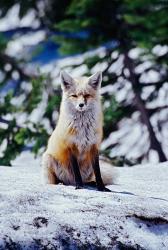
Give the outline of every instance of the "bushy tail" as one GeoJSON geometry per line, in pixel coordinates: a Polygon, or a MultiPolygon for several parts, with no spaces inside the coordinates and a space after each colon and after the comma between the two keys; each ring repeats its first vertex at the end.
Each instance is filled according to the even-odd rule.
{"type": "Polygon", "coordinates": [[[111,164],[106,162],[102,160],[100,160],[100,169],[102,178],[105,185],[110,185],[114,183],[115,175],[113,167],[111,164]]]}

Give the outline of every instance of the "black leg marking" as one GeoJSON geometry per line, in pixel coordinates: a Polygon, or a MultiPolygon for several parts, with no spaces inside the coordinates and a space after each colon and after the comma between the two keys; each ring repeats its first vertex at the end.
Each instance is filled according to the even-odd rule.
{"type": "Polygon", "coordinates": [[[96,182],[92,181],[90,182],[86,182],[85,185],[91,187],[96,188],[97,187],[96,182]]]}
{"type": "Polygon", "coordinates": [[[98,152],[95,158],[93,163],[93,167],[95,175],[97,187],[99,191],[101,191],[112,192],[107,188],[106,188],[103,182],[100,171],[99,161],[99,157],[98,152]]]}
{"type": "Polygon", "coordinates": [[[76,189],[79,189],[83,187],[82,178],[80,172],[78,163],[76,157],[72,156],[71,161],[73,171],[75,178],[76,185],[76,189]]]}

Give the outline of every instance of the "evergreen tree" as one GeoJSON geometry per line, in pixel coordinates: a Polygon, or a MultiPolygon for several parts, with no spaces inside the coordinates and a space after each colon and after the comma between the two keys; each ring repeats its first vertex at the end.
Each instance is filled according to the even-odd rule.
{"type": "MultiPolygon", "coordinates": [[[[16,3],[20,6],[19,10],[20,18],[24,17],[29,11],[33,9],[39,24],[38,29],[34,28],[29,32],[37,33],[39,28],[45,31],[44,41],[51,39],[60,45],[60,52],[67,55],[80,53],[79,64],[75,58],[68,69],[85,67],[85,74],[89,75],[98,68],[103,70],[103,85],[102,89],[104,114],[104,134],[106,142],[102,148],[105,155],[116,155],[122,145],[127,143],[126,139],[132,132],[133,125],[138,124],[142,133],[131,148],[123,151],[123,156],[129,156],[130,152],[139,147],[139,153],[135,156],[139,162],[148,156],[151,148],[157,151],[160,161],[166,161],[166,154],[164,146],[165,123],[167,122],[167,89],[168,72],[167,63],[168,51],[166,46],[168,37],[167,32],[168,21],[167,12],[168,6],[167,1],[161,0],[134,1],[128,0],[119,1],[85,0],[57,1],[59,0],[37,1],[1,1],[0,6],[1,19],[16,3]],[[121,135],[117,140],[113,140],[113,135],[122,128],[126,126],[130,129],[121,135]],[[144,131],[148,131],[145,145],[140,141],[144,131]],[[163,105],[159,107],[158,99],[165,90],[163,105]],[[147,81],[152,71],[157,76],[154,81],[147,81]],[[158,48],[162,48],[162,53],[157,53],[158,48]],[[163,111],[165,115],[159,117],[163,111]],[[60,32],[57,36],[55,32],[60,32]],[[89,53],[81,54],[88,51],[89,53]]],[[[9,43],[13,37],[9,39],[1,33],[0,38],[0,52],[1,84],[0,111],[0,139],[3,151],[0,163],[8,165],[25,147],[29,147],[37,154],[41,148],[46,145],[49,134],[55,126],[56,118],[54,110],[58,113],[61,98],[59,86],[51,85],[55,80],[52,73],[46,76],[40,71],[36,74],[26,70],[28,60],[23,57],[13,57],[6,52],[9,43]],[[40,104],[44,106],[41,117],[36,121],[30,119],[35,111],[38,112],[40,104]],[[17,71],[18,78],[12,81],[15,87],[3,92],[17,71]],[[19,122],[20,118],[24,114],[23,122],[19,122]]]]}
{"type": "MultiPolygon", "coordinates": [[[[138,0],[134,1],[127,0],[123,1],[108,1],[104,2],[100,0],[91,1],[89,0],[77,1],[73,0],[66,11],[65,19],[56,25],[62,31],[76,32],[87,31],[88,37],[82,40],[73,38],[69,39],[64,39],[64,37],[58,39],[61,45],[61,51],[64,53],[73,53],[76,49],[81,52],[100,46],[105,43],[106,48],[104,58],[100,57],[92,58],[92,64],[88,63],[91,59],[84,61],[88,68],[88,73],[99,62],[107,62],[107,66],[104,70],[104,85],[114,84],[119,85],[118,81],[122,82],[127,85],[131,84],[131,90],[134,97],[130,101],[127,97],[122,101],[120,109],[128,110],[124,114],[132,115],[135,110],[139,111],[141,115],[140,117],[141,121],[146,127],[148,131],[150,144],[148,152],[150,148],[157,151],[160,161],[166,161],[166,156],[161,144],[154,130],[159,128],[154,128],[151,122],[152,115],[161,110],[167,108],[167,105],[149,110],[147,107],[153,100],[158,98],[160,88],[164,88],[168,79],[167,56],[167,49],[165,54],[160,56],[153,53],[152,49],[156,46],[160,45],[165,46],[168,38],[167,31],[168,20],[167,15],[168,5],[166,1],[160,1],[154,0],[142,1],[138,0]],[[147,83],[142,80],[144,74],[153,71],[158,74],[158,81],[147,83]],[[122,58],[122,64],[119,72],[111,72],[110,68],[115,62],[122,58]],[[142,48],[141,53],[135,60],[129,55],[130,51],[135,48],[142,48]],[[147,86],[155,87],[148,97],[144,99],[141,94],[147,86]],[[144,63],[145,61],[151,64],[144,71],[140,72],[136,72],[136,68],[144,63]],[[113,57],[113,51],[117,52],[117,56],[113,57]],[[107,43],[111,42],[111,46],[107,43]],[[112,45],[117,44],[117,47],[112,45]]],[[[111,132],[113,128],[109,126],[108,132],[105,122],[105,129],[107,137],[111,132]]],[[[106,96],[106,100],[112,96],[106,96]]],[[[120,119],[123,117],[119,115],[118,118],[120,119]]],[[[107,120],[105,112],[105,121],[107,120]]],[[[112,114],[111,119],[112,122],[112,114]]]]}

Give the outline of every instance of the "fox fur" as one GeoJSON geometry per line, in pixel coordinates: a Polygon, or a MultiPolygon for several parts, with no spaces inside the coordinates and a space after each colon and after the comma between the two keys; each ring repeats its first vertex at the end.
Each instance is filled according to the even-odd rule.
{"type": "MultiPolygon", "coordinates": [[[[73,155],[76,157],[83,183],[87,183],[95,181],[95,175],[93,167],[94,158],[99,149],[102,138],[103,114],[102,116],[101,100],[99,90],[102,79],[101,71],[95,74],[88,78],[88,77],[73,78],[65,72],[62,72],[61,77],[62,82],[61,85],[63,92],[59,118],[55,129],[49,139],[47,148],[42,158],[43,179],[45,183],[51,184],[55,184],[62,182],[67,185],[75,185],[75,179],[70,157],[73,155]]],[[[101,167],[101,171],[102,177],[104,184],[111,184],[112,182],[111,169],[101,167]]]]}

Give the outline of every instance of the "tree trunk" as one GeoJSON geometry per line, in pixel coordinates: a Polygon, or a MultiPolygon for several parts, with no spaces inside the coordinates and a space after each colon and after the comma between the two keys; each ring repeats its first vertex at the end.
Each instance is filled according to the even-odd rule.
{"type": "Polygon", "coordinates": [[[159,157],[159,161],[162,162],[167,161],[167,159],[164,153],[160,143],[157,138],[154,131],[151,123],[150,120],[147,109],[145,107],[143,100],[142,100],[139,92],[137,91],[139,82],[137,81],[134,69],[134,65],[132,59],[130,58],[129,57],[127,52],[125,52],[124,55],[124,62],[126,67],[129,71],[130,75],[129,80],[131,82],[132,86],[135,96],[136,105],[141,114],[142,119],[144,123],[147,127],[149,133],[150,141],[150,147],[158,152],[159,157]]]}

